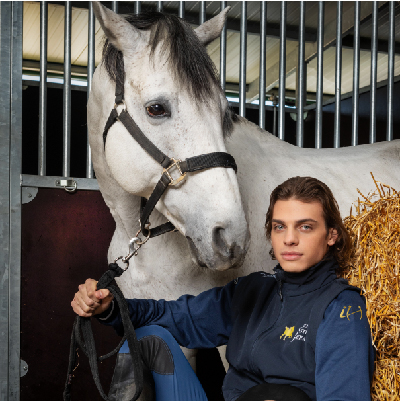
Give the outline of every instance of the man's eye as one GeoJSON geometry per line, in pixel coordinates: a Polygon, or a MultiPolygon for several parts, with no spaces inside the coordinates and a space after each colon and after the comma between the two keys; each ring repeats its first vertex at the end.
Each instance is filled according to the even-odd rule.
{"type": "Polygon", "coordinates": [[[303,225],[302,224],[301,229],[305,231],[309,231],[313,229],[312,228],[310,225],[303,225]]]}
{"type": "Polygon", "coordinates": [[[157,117],[168,116],[169,114],[168,112],[162,104],[155,104],[147,107],[146,108],[148,115],[152,117],[157,117]]]}
{"type": "Polygon", "coordinates": [[[274,230],[279,231],[285,228],[284,227],[283,225],[275,225],[274,228],[274,230]]]}

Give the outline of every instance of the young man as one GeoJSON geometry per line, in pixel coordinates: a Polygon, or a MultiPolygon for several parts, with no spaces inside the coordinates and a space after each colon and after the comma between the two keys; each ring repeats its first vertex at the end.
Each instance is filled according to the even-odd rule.
{"type": "MultiPolygon", "coordinates": [[[[227,344],[227,359],[230,366],[223,383],[223,393],[225,401],[261,401],[266,400],[299,401],[310,400],[363,401],[370,400],[370,381],[372,376],[374,355],[366,313],[365,302],[358,289],[337,278],[337,273],[347,259],[351,248],[349,236],[342,222],[337,204],[329,188],[317,179],[306,177],[294,177],[280,185],[272,192],[266,219],[266,234],[272,245],[271,255],[279,261],[273,273],[257,272],[230,282],[226,286],[206,291],[195,297],[186,295],[176,301],[128,300],[130,316],[135,328],[140,326],[138,338],[147,337],[155,330],[167,330],[174,338],[157,333],[172,351],[174,358],[177,353],[175,342],[188,348],[208,348],[227,344]],[[147,333],[141,334],[143,328],[147,333]]],[[[117,305],[111,306],[111,297],[106,290],[96,291],[96,281],[88,280],[78,290],[71,305],[77,314],[88,317],[98,315],[106,325],[112,325],[120,335],[122,326],[117,305]]],[[[189,379],[192,384],[190,389],[183,388],[162,400],[206,400],[195,378],[189,379]]],[[[180,379],[173,384],[173,388],[182,383],[180,379]]],[[[180,374],[174,371],[171,378],[180,374]]],[[[156,388],[158,378],[154,373],[156,388]]]]}

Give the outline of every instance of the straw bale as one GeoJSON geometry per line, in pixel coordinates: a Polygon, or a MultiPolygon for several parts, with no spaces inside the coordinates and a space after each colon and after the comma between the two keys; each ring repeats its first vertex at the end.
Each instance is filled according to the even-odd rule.
{"type": "Polygon", "coordinates": [[[400,192],[376,180],[371,172],[377,190],[373,193],[365,196],[358,190],[360,197],[355,206],[356,214],[352,216],[352,208],[349,216],[343,220],[351,235],[355,250],[344,273],[344,277],[348,279],[349,283],[362,289],[367,301],[367,315],[372,331],[372,338],[376,351],[375,371],[371,391],[373,401],[394,400],[400,400],[400,270],[400,192]]]}

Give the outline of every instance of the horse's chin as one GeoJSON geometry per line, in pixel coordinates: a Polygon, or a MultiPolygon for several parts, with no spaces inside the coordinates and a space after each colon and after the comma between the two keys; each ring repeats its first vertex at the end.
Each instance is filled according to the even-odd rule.
{"type": "Polygon", "coordinates": [[[198,266],[211,269],[217,271],[224,271],[237,268],[241,266],[245,257],[245,253],[242,254],[240,258],[233,259],[229,258],[219,259],[213,259],[213,261],[208,263],[202,258],[198,249],[191,238],[187,236],[187,239],[193,260],[198,266]]]}

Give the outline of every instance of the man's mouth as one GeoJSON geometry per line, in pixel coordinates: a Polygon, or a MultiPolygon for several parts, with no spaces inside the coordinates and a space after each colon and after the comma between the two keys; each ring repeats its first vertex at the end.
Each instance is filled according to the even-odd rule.
{"type": "Polygon", "coordinates": [[[303,254],[298,252],[282,252],[281,255],[284,260],[291,261],[297,260],[301,258],[303,254]]]}

